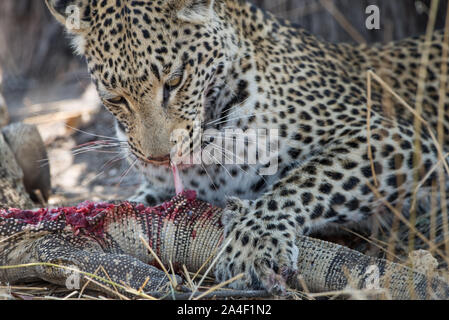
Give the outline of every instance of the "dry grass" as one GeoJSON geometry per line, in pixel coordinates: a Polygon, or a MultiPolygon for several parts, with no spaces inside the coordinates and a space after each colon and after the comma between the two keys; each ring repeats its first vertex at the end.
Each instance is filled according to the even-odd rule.
{"type": "MultiPolygon", "coordinates": [[[[355,236],[371,244],[387,254],[387,258],[399,261],[406,262],[406,258],[397,254],[394,249],[399,245],[413,251],[415,235],[429,247],[430,252],[438,255],[449,264],[449,232],[447,203],[443,201],[439,204],[437,198],[446,199],[446,173],[449,174],[449,167],[446,159],[448,155],[443,150],[444,134],[443,121],[439,121],[435,132],[421,115],[424,96],[425,83],[429,54],[428,50],[424,50],[419,77],[419,82],[416,105],[412,107],[387,84],[382,78],[372,71],[367,72],[367,109],[368,155],[370,160],[375,184],[369,186],[378,199],[394,214],[393,230],[397,230],[400,221],[407,227],[410,234],[408,243],[398,244],[400,240],[395,232],[391,232],[386,241],[377,238],[365,237],[352,231],[355,236]],[[432,226],[429,239],[416,228],[416,206],[412,206],[410,219],[405,218],[402,212],[402,204],[394,206],[387,202],[381,195],[378,189],[378,180],[376,176],[371,145],[371,111],[372,105],[371,96],[373,80],[414,115],[414,127],[416,132],[420,133],[423,125],[428,128],[439,155],[439,162],[434,166],[429,174],[438,169],[439,176],[438,185],[433,188],[432,199],[432,206],[429,214],[432,226]],[[444,249],[440,248],[442,244],[435,243],[436,226],[434,213],[437,205],[441,206],[443,218],[444,249]]],[[[144,239],[142,240],[158,262],[170,281],[169,292],[165,294],[159,293],[143,293],[144,282],[139,291],[114,282],[110,278],[82,272],[91,282],[103,287],[111,294],[107,297],[87,289],[87,284],[80,290],[75,291],[42,282],[37,282],[14,286],[0,286],[0,299],[41,300],[45,299],[62,300],[81,300],[136,299],[155,300],[169,298],[196,299],[227,298],[231,299],[244,298],[260,299],[268,297],[266,293],[259,291],[239,291],[223,289],[224,286],[240,278],[241,274],[224,283],[214,284],[213,279],[207,276],[216,261],[215,255],[218,249],[212,253],[201,269],[194,273],[189,272],[183,265],[183,275],[186,280],[186,292],[179,291],[179,286],[174,276],[173,267],[167,270],[157,256],[148,245],[144,239]],[[202,269],[213,260],[201,278],[197,280],[202,269]],[[125,291],[127,295],[120,294],[118,289],[125,291]],[[106,287],[103,283],[109,284],[112,288],[106,287]]],[[[312,300],[323,297],[334,299],[343,297],[350,297],[354,299],[365,299],[373,295],[381,296],[385,299],[389,298],[388,291],[355,290],[350,287],[344,290],[331,292],[311,293],[308,289],[303,279],[299,276],[298,281],[303,285],[303,291],[289,290],[287,298],[296,300],[301,299],[312,300]]],[[[328,10],[347,33],[358,43],[365,43],[364,39],[330,0],[319,0],[320,6],[316,5],[309,8],[312,13],[323,9],[328,10]]],[[[440,98],[438,112],[439,119],[443,119],[445,115],[445,98],[448,81],[448,64],[441,63],[441,75],[440,98]]],[[[433,0],[430,10],[429,20],[426,36],[426,43],[429,43],[435,26],[435,22],[439,0],[433,0]]],[[[448,7],[445,29],[445,45],[443,49],[443,61],[447,61],[449,57],[449,7],[448,7]]],[[[53,264],[38,263],[12,267],[27,267],[39,265],[66,269],[70,268],[53,264]]],[[[420,160],[421,143],[418,138],[415,142],[416,161],[420,160]]],[[[415,195],[421,187],[423,180],[416,176],[414,185],[415,195]]]]}
{"type": "MultiPolygon", "coordinates": [[[[410,211],[410,218],[407,220],[402,213],[402,203],[395,208],[382,197],[377,189],[377,180],[373,162],[369,135],[368,142],[369,146],[368,151],[375,183],[374,186],[369,185],[372,190],[376,195],[394,214],[397,221],[400,221],[406,225],[409,236],[408,243],[405,244],[410,252],[414,250],[414,240],[416,235],[428,245],[430,252],[437,254],[448,263],[449,251],[449,238],[447,215],[446,190],[446,183],[445,178],[449,171],[449,167],[447,161],[448,154],[445,154],[443,150],[444,135],[443,126],[445,97],[448,73],[447,64],[442,63],[441,72],[439,116],[442,120],[438,122],[438,127],[435,134],[435,128],[431,128],[428,122],[421,117],[427,73],[427,66],[429,63],[429,46],[434,30],[439,0],[433,0],[430,10],[429,21],[425,38],[424,49],[421,62],[421,66],[419,70],[418,89],[416,101],[416,105],[412,107],[401,97],[380,77],[372,71],[367,72],[368,109],[367,120],[367,131],[370,132],[371,96],[372,79],[380,84],[382,88],[401,104],[414,116],[414,130],[417,132],[414,146],[415,154],[415,163],[420,163],[421,159],[421,142],[418,138],[421,136],[422,126],[426,127],[438,152],[439,160],[425,177],[421,180],[416,174],[413,190],[413,199],[410,211]],[[430,215],[432,225],[429,239],[419,232],[415,226],[417,221],[417,195],[424,182],[436,169],[439,169],[439,196],[432,188],[430,215]],[[435,243],[436,225],[435,213],[438,205],[441,205],[443,220],[443,229],[445,250],[442,251],[437,247],[442,245],[435,243]],[[437,198],[444,200],[438,203],[437,198]]],[[[449,9],[446,15],[445,40],[445,44],[443,54],[443,61],[448,60],[449,30],[449,9]]],[[[387,251],[390,253],[389,257],[394,256],[394,247],[397,245],[395,237],[390,237],[387,251]]]]}

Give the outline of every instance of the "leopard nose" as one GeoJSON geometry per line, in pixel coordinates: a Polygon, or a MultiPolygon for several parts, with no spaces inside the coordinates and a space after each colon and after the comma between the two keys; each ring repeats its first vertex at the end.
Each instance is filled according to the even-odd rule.
{"type": "Polygon", "coordinates": [[[170,156],[168,153],[168,155],[157,157],[148,157],[147,160],[151,163],[153,164],[166,165],[170,163],[170,156]]]}

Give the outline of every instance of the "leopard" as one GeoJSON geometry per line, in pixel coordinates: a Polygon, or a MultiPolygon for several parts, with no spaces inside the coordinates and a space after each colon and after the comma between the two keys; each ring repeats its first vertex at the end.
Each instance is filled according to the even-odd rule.
{"type": "MultiPolygon", "coordinates": [[[[184,159],[177,170],[186,188],[196,190],[199,198],[225,208],[222,220],[225,231],[215,266],[215,276],[218,282],[232,281],[229,286],[236,289],[253,288],[283,294],[291,280],[297,277],[298,248],[295,244],[296,236],[373,224],[376,216],[387,220],[400,214],[405,219],[416,219],[416,207],[430,208],[430,190],[446,189],[447,162],[445,158],[449,141],[448,37],[442,30],[393,42],[376,44],[330,43],[311,34],[299,25],[271,14],[244,0],[45,0],[55,19],[66,26],[76,53],[85,57],[91,78],[105,107],[115,116],[118,139],[127,145],[127,153],[145,180],[132,200],[153,205],[174,196],[176,186],[171,174],[173,158],[184,159]],[[264,146],[274,152],[260,161],[248,162],[249,155],[257,160],[263,151],[251,149],[260,131],[262,136],[274,135],[264,146]],[[243,141],[243,150],[233,144],[243,141]],[[230,137],[221,133],[233,131],[230,137]]],[[[442,209],[436,216],[444,218],[442,209]]]]}

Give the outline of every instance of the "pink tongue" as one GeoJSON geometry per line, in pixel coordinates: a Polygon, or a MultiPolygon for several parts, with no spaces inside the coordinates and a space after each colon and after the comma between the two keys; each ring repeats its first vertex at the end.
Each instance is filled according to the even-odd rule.
{"type": "Polygon", "coordinates": [[[171,165],[174,181],[175,188],[176,192],[176,195],[178,195],[184,192],[184,189],[181,178],[180,177],[178,169],[176,165],[172,163],[171,165]]]}

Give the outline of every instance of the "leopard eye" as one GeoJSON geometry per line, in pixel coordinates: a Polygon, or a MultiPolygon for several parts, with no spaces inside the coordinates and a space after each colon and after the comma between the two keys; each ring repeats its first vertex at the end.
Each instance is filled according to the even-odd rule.
{"type": "Polygon", "coordinates": [[[180,75],[173,78],[171,80],[167,81],[166,85],[169,89],[173,89],[179,86],[182,80],[182,75],[180,75]]]}
{"type": "Polygon", "coordinates": [[[120,96],[119,96],[109,99],[106,100],[107,103],[115,105],[124,104],[128,103],[127,102],[127,101],[124,97],[120,96]]]}

